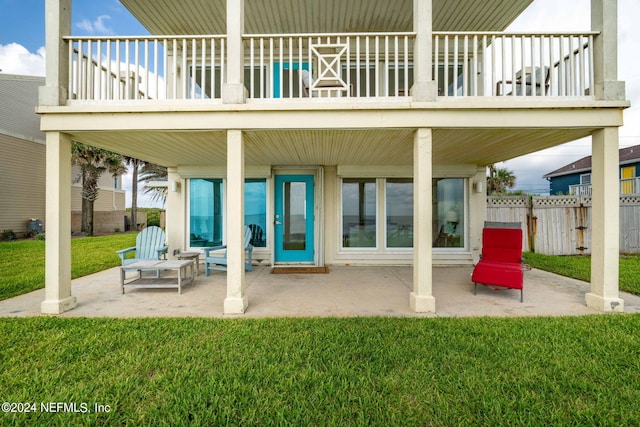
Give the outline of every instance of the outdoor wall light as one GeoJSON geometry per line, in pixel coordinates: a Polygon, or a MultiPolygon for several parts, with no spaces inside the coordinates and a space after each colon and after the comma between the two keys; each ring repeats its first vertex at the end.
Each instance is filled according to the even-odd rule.
{"type": "Polygon", "coordinates": [[[175,180],[171,182],[171,191],[173,192],[177,192],[179,188],[180,184],[179,181],[175,180]]]}

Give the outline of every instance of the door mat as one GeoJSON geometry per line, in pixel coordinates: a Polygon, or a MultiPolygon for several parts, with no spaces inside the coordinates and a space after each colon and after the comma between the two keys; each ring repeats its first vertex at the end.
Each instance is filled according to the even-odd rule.
{"type": "Polygon", "coordinates": [[[271,269],[271,274],[325,274],[329,273],[329,268],[325,266],[326,267],[275,267],[271,269]]]}

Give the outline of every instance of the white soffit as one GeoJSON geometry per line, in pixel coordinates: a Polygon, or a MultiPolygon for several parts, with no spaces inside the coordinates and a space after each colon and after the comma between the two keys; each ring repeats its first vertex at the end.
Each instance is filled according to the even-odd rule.
{"type": "MultiPolygon", "coordinates": [[[[356,172],[360,175],[369,167],[391,166],[388,176],[405,175],[408,171],[401,166],[413,166],[413,129],[387,129],[383,130],[309,130],[245,131],[245,159],[248,173],[265,173],[253,166],[276,165],[341,165],[340,173],[348,176],[356,172]]],[[[181,174],[215,176],[226,168],[226,140],[224,132],[145,131],[131,132],[104,131],[100,132],[75,132],[72,139],[165,166],[190,166],[179,170],[181,174]]],[[[517,157],[590,135],[593,129],[433,129],[433,165],[485,165],[517,157]]],[[[473,175],[474,171],[470,169],[456,170],[457,174],[473,175]]],[[[434,174],[443,174],[442,170],[434,169],[434,174]]]]}
{"type": "MultiPolygon", "coordinates": [[[[352,32],[396,32],[413,30],[413,0],[245,0],[245,34],[352,32]]],[[[145,0],[119,0],[130,11],[151,34],[166,35],[226,34],[226,0],[157,0],[151,3],[145,0]]],[[[434,31],[502,31],[531,4],[533,0],[433,0],[434,19],[433,26],[434,31]]]]}

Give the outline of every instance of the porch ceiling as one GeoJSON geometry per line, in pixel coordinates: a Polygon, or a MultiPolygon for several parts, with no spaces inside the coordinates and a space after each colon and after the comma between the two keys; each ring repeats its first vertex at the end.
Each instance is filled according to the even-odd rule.
{"type": "MultiPolygon", "coordinates": [[[[378,129],[374,130],[277,130],[245,132],[245,156],[247,165],[392,165],[413,165],[413,129],[378,129]]],[[[465,163],[485,165],[509,159],[574,140],[589,135],[593,129],[433,129],[433,164],[465,163]]],[[[220,166],[226,164],[226,131],[136,131],[104,132],[72,132],[73,139],[165,166],[220,166]]]]}
{"type": "MultiPolygon", "coordinates": [[[[245,33],[298,33],[353,32],[388,32],[413,31],[413,0],[407,0],[250,0],[245,0],[245,33]]],[[[177,35],[208,34],[226,34],[226,0],[156,0],[151,8],[147,0],[119,0],[152,34],[177,35]]],[[[433,25],[434,31],[502,31],[531,4],[533,0],[487,0],[479,1],[457,0],[433,0],[434,20],[433,25]]]]}

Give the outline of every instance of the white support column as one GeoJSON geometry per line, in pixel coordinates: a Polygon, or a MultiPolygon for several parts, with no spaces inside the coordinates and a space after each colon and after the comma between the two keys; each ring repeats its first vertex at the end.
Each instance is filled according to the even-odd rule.
{"type": "Polygon", "coordinates": [[[591,244],[592,248],[591,261],[591,292],[586,294],[586,305],[604,312],[622,312],[624,308],[624,301],[619,298],[618,280],[619,276],[619,174],[618,127],[601,129],[593,133],[592,138],[592,219],[591,244]]]}
{"type": "Polygon", "coordinates": [[[226,4],[227,36],[227,70],[226,83],[223,84],[222,91],[222,102],[228,104],[236,104],[245,103],[247,96],[247,91],[244,85],[244,49],[242,39],[244,32],[244,0],[227,0],[226,4]]]}
{"type": "Polygon", "coordinates": [[[413,28],[416,33],[416,37],[414,47],[414,78],[415,82],[410,91],[411,95],[415,101],[436,101],[437,87],[433,79],[432,64],[433,49],[432,22],[432,0],[413,0],[413,28]]]}
{"type": "Polygon", "coordinates": [[[185,229],[185,209],[186,205],[185,200],[185,189],[182,181],[179,176],[175,167],[167,167],[168,177],[168,188],[166,202],[166,226],[167,244],[169,248],[169,256],[172,256],[174,250],[186,251],[185,243],[185,236],[189,236],[185,229]]]}
{"type": "Polygon", "coordinates": [[[594,65],[595,87],[594,94],[596,99],[607,100],[625,100],[625,81],[618,81],[618,74],[617,69],[618,59],[617,0],[591,0],[591,22],[592,30],[601,32],[595,37],[594,44],[594,65]]]}
{"type": "Polygon", "coordinates": [[[432,129],[422,128],[416,131],[414,137],[414,249],[413,272],[413,291],[410,295],[410,308],[416,312],[435,312],[435,299],[432,293],[432,157],[432,129]]]}
{"type": "Polygon", "coordinates": [[[41,304],[41,313],[46,314],[59,314],[75,307],[77,298],[71,295],[71,139],[69,135],[55,132],[47,132],[46,137],[46,217],[45,226],[46,230],[45,257],[45,299],[41,304]]]}
{"type": "Polygon", "coordinates": [[[487,200],[486,177],[486,167],[482,166],[477,168],[475,175],[470,178],[469,189],[469,212],[470,246],[472,254],[473,264],[479,263],[482,243],[482,230],[484,226],[484,222],[487,218],[487,200]]]}
{"type": "Polygon", "coordinates": [[[245,274],[244,267],[245,263],[244,244],[244,146],[242,130],[227,130],[227,159],[226,208],[227,271],[227,296],[224,302],[224,314],[243,314],[248,306],[248,300],[245,294],[245,274]]]}
{"type": "Polygon", "coordinates": [[[45,5],[46,40],[46,79],[45,86],[39,87],[39,101],[40,105],[54,106],[64,105],[68,96],[68,75],[69,71],[68,66],[69,61],[68,56],[69,49],[67,43],[61,38],[71,34],[71,0],[46,0],[45,5]]]}

